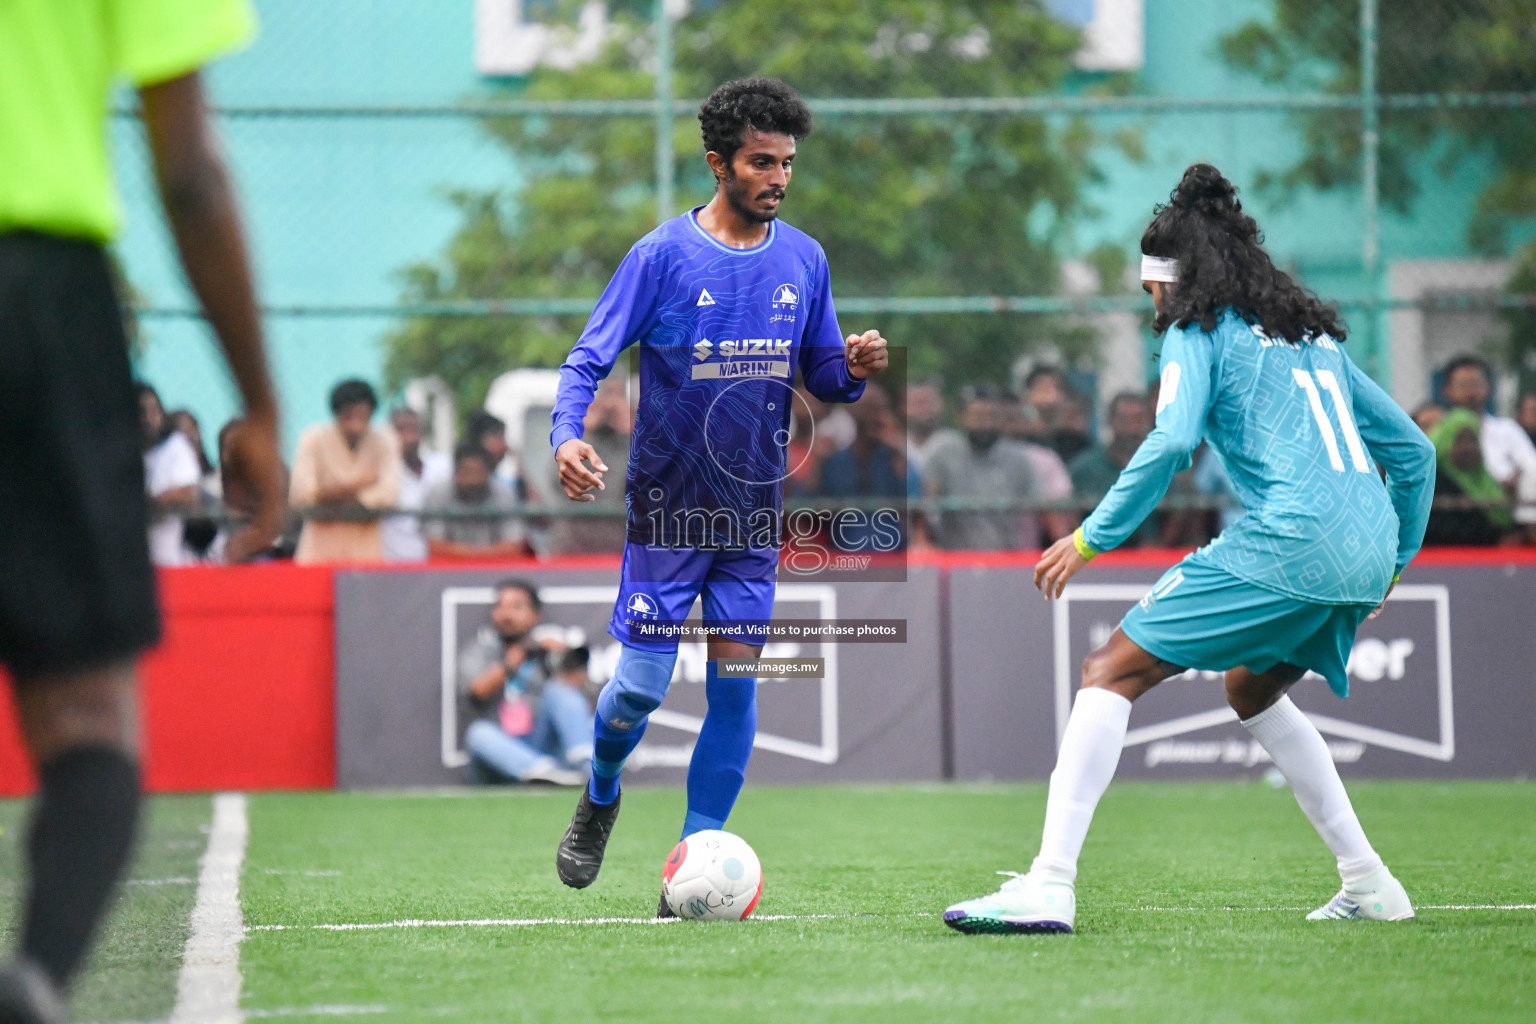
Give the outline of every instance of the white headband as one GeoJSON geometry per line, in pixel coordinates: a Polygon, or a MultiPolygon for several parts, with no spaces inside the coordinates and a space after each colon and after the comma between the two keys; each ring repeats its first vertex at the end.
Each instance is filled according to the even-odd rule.
{"type": "Polygon", "coordinates": [[[1168,283],[1177,283],[1179,276],[1179,263],[1176,259],[1142,255],[1141,260],[1141,280],[1168,283]]]}

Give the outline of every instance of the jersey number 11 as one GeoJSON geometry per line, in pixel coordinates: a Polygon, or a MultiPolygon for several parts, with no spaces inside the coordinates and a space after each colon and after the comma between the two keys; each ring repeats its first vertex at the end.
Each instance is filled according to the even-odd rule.
{"type": "Polygon", "coordinates": [[[1329,392],[1354,469],[1360,472],[1370,472],[1370,465],[1336,377],[1331,371],[1323,369],[1316,370],[1316,382],[1308,371],[1297,368],[1292,370],[1295,381],[1306,393],[1311,410],[1317,422],[1333,469],[1339,472],[1346,471],[1338,446],[1336,433],[1325,412],[1318,384],[1329,392]]]}

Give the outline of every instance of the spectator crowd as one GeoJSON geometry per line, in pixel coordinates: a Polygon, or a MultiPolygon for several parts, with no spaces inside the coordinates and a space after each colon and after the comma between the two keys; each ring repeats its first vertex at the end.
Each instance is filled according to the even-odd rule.
{"type": "MultiPolygon", "coordinates": [[[[1070,532],[1108,491],[1155,423],[1156,392],[1123,391],[1106,402],[1100,427],[1093,404],[1061,367],[1038,366],[1015,392],[993,381],[962,387],[952,407],[939,381],[910,380],[902,407],[876,382],[852,406],[828,406],[798,387],[784,482],[787,507],[892,509],[897,548],[1035,550],[1070,532]]],[[[520,559],[575,552],[619,551],[625,540],[623,487],[609,487],[577,514],[544,496],[560,494],[553,482],[531,479],[498,417],[479,411],[451,453],[426,448],[419,411],[400,405],[380,420],[378,395],[367,382],[349,379],[336,385],[330,397],[331,418],[302,431],[289,475],[290,524],[264,557],[347,563],[520,559]]],[[[1426,538],[1427,545],[1536,544],[1536,389],[1521,394],[1509,419],[1494,412],[1493,375],[1483,359],[1462,355],[1439,371],[1436,399],[1412,412],[1437,452],[1436,499],[1426,538]]],[[[254,509],[254,482],[226,443],[238,420],[219,429],[212,459],[195,415],[184,409],[167,411],[153,386],[139,385],[151,557],[161,566],[224,562],[229,535],[254,509]]],[[[1191,547],[1204,543],[1244,511],[1219,459],[1203,445],[1159,509],[1132,537],[1127,546],[1191,547]]],[[[587,437],[619,475],[628,457],[634,414],[621,380],[609,380],[601,387],[586,416],[587,437]]],[[[827,538],[835,547],[862,551],[878,527],[832,530],[827,538]]]]}

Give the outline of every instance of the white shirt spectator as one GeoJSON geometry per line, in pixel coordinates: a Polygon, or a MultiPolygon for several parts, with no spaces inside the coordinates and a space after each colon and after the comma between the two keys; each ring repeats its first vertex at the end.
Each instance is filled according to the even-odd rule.
{"type": "Polygon", "coordinates": [[[491,479],[483,500],[471,504],[461,499],[451,477],[432,488],[426,495],[424,509],[459,514],[443,517],[432,517],[426,524],[423,531],[426,536],[436,540],[476,547],[492,547],[499,544],[520,542],[526,538],[522,522],[511,514],[520,510],[520,504],[514,492],[496,479],[491,479]]]}
{"type": "Polygon", "coordinates": [[[1039,489],[1037,496],[1044,500],[1060,500],[1072,497],[1074,489],[1070,473],[1065,463],[1053,449],[1031,442],[1004,442],[1019,444],[1029,455],[1039,489]]]}
{"type": "Polygon", "coordinates": [[[1481,439],[1484,462],[1489,473],[1502,484],[1517,479],[1517,506],[1515,514],[1517,521],[1524,523],[1536,522],[1536,445],[1515,420],[1493,415],[1485,415],[1482,420],[1481,439]]]}
{"type": "Polygon", "coordinates": [[[917,469],[920,475],[924,470],[925,463],[935,447],[953,443],[944,439],[952,435],[959,436],[958,432],[949,428],[940,427],[932,432],[927,438],[920,442],[916,441],[909,432],[907,443],[907,454],[909,463],[917,469]]]}
{"type": "Polygon", "coordinates": [[[854,419],[844,406],[839,404],[831,407],[815,424],[815,429],[818,436],[825,436],[832,441],[832,450],[840,450],[852,444],[857,430],[854,419]]]}
{"type": "MultiPolygon", "coordinates": [[[[1053,449],[1033,442],[1005,439],[1002,443],[1010,443],[1020,446],[1029,457],[1034,472],[1037,491],[1034,497],[1042,501],[1069,501],[1073,496],[1075,490],[1069,469],[1059,454],[1053,449]]],[[[1044,536],[1041,529],[1043,525],[1052,530],[1062,529],[1063,524],[1052,520],[1048,515],[1026,515],[1023,527],[1024,534],[1033,534],[1032,546],[1044,547],[1044,536]]],[[[1071,513],[1054,513],[1058,517],[1071,513]]]]}
{"type": "MultiPolygon", "coordinates": [[[[420,474],[413,473],[407,464],[401,461],[399,487],[396,507],[407,510],[422,510],[429,492],[440,485],[451,483],[452,461],[443,454],[421,450],[419,454],[422,466],[420,474]]],[[[419,516],[399,515],[386,518],[382,523],[381,536],[385,560],[391,562],[419,562],[428,559],[428,547],[419,516]]]]}
{"type": "MultiPolygon", "coordinates": [[[[186,437],[178,432],[173,432],[144,454],[146,493],[153,500],[171,491],[198,485],[201,477],[201,466],[193,447],[186,437]]],[[[152,516],[149,531],[150,560],[157,566],[176,566],[190,564],[195,560],[184,544],[184,520],[176,515],[152,516]]]]}
{"type": "MultiPolygon", "coordinates": [[[[515,453],[509,450],[492,472],[493,478],[501,483],[510,491],[517,493],[521,469],[519,461],[515,453]]],[[[450,462],[449,469],[449,476],[453,475],[450,462]]]]}

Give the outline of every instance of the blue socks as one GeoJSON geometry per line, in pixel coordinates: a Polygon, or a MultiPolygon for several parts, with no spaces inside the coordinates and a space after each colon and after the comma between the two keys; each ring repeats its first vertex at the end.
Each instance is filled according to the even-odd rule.
{"type": "Polygon", "coordinates": [[[662,652],[642,650],[625,644],[614,674],[599,696],[594,723],[594,743],[589,793],[594,804],[610,804],[619,796],[619,776],[625,761],[643,736],[648,715],[660,705],[669,687],[677,656],[676,651],[662,652]]]}
{"type": "MultiPolygon", "coordinates": [[[[687,780],[687,813],[682,835],[723,827],[742,787],[757,725],[756,679],[720,679],[716,661],[708,661],[706,681],[707,713],[692,755],[687,780]]],[[[660,705],[669,687],[677,652],[652,652],[624,645],[615,673],[598,698],[594,724],[594,743],[589,794],[594,803],[609,804],[618,798],[623,765],[644,734],[649,714],[660,705]]]]}
{"type": "Polygon", "coordinates": [[[687,780],[687,813],[682,834],[684,838],[700,830],[722,828],[743,785],[746,766],[750,757],[757,724],[756,679],[719,678],[717,661],[707,661],[706,691],[708,710],[691,759],[687,780]]]}

